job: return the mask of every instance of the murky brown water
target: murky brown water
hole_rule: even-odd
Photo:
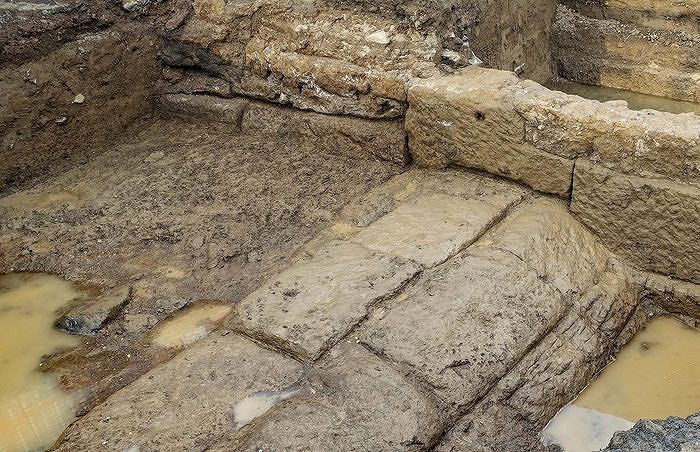
[[[566,452],[591,451],[605,447],[615,431],[628,429],[639,419],[661,419],[670,416],[685,417],[700,410],[700,332],[670,317],[659,317],[653,320],[622,349],[615,360],[570,404],[562,409],[543,432],[543,443],[548,444],[559,444]]]
[[[198,301],[185,308],[182,312],[164,321],[156,327],[150,341],[156,345],[163,347],[180,347],[188,345],[208,335],[217,325],[222,320],[230,313],[233,308],[232,304],[225,304],[220,302]]]
[[[54,275],[21,273],[0,276],[0,451],[22,451],[42,449],[52,444],[57,437],[73,419],[79,398],[76,394],[67,394],[59,389],[54,378],[48,374],[40,372],[40,363],[44,355],[78,345],[79,339],[53,327],[58,309],[82,295],[77,286]]]
[[[548,81],[545,85],[548,89],[556,90],[590,99],[598,100],[602,102],[617,100],[626,100],[630,109],[634,110],[651,109],[673,113],[685,113],[690,112],[700,115],[700,104],[644,94],[618,89],[600,86],[582,84],[561,79]]]

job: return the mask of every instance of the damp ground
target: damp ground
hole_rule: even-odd
[[[55,374],[61,390],[84,393],[79,410],[83,413],[213,328],[231,306],[279,271],[303,244],[328,227],[346,203],[404,170],[397,165],[372,159],[339,156],[293,136],[233,135],[227,125],[160,119],[137,127],[106,149],[96,149],[88,161],[48,179],[43,178],[25,189],[0,197],[0,273],[35,271],[52,273],[102,289],[125,285],[133,290],[130,303],[97,333],[77,341],[69,335],[60,336],[69,346],[48,357],[42,366]],[[218,300],[202,311],[189,305],[202,300]],[[169,318],[179,319],[167,327]],[[44,328],[51,329],[48,316]]]
[[[586,452],[604,448],[617,430],[627,430],[640,419],[663,419],[671,416],[686,417],[700,410],[700,331],[670,317],[662,316],[654,319],[623,348],[612,363],[572,402],[563,408],[549,424],[543,433],[543,443],[548,444],[558,444],[567,452]]]

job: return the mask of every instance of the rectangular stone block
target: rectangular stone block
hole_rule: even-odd
[[[514,109],[509,88],[519,81],[512,73],[500,71],[471,68],[460,75],[420,82],[410,88],[408,93],[409,109],[405,118],[411,155],[419,166],[442,167],[453,165],[482,170],[524,183],[540,191],[564,196],[569,192],[573,161],[540,150],[525,141],[524,120]]]
[[[419,262],[426,267],[431,267],[447,259],[455,254],[463,247],[476,239],[503,214],[507,206],[498,208],[481,201],[436,194],[419,197],[414,200],[402,203],[392,211],[361,231],[352,240],[368,248],[396,255]]]
[[[584,160],[579,160],[576,165],[571,208],[581,221],[593,230],[611,250],[641,268],[670,275],[696,283],[700,283],[700,189],[691,186],[674,183],[666,180],[641,178],[614,172]]]
[[[421,392],[388,364],[356,343],[342,343],[333,349],[326,358],[310,371],[311,390],[282,404],[244,431],[233,432],[225,437],[209,451],[246,451],[253,450],[276,451],[422,451],[433,442],[444,426],[444,421],[432,400]]]
[[[234,403],[260,392],[284,390],[302,377],[303,366],[294,360],[261,347],[249,340],[233,334],[225,336],[215,333],[180,354],[170,361],[155,368],[96,407],[67,430],[56,450],[64,451],[89,450],[159,450],[165,446],[171,450],[204,450],[226,432],[237,429],[231,414]]]
[[[289,351],[302,359],[315,360],[324,351],[336,343],[367,315],[369,306],[378,300],[390,296],[421,269],[418,264],[400,257],[366,249],[359,245],[347,242],[333,241],[306,260],[299,261],[266,283],[239,303],[231,321],[231,326],[250,336],[262,339]]]

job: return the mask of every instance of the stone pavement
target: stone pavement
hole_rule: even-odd
[[[541,196],[510,183],[463,171],[409,170],[347,205],[335,224],[305,245],[286,269],[240,302],[224,327],[115,394],[68,429],[58,450],[345,450],[530,450],[539,448],[538,433],[561,406],[576,395],[634,330],[637,301],[625,270],[609,252],[569,214],[563,201]],[[266,399],[248,419],[234,408],[256,398]]]

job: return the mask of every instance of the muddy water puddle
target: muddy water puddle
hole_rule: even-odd
[[[602,102],[620,100],[624,100],[628,102],[628,107],[633,110],[650,109],[672,113],[686,113],[691,112],[700,116],[700,104],[696,103],[676,100],[662,97],[643,94],[630,91],[600,86],[582,84],[561,79],[548,81],[545,85],[548,89],[556,90],[590,99],[598,100]]]
[[[613,362],[572,402],[566,406],[552,419],[543,432],[542,439],[544,444],[558,444],[567,452],[588,452],[606,447],[614,432],[629,429],[639,419],[661,419],[671,416],[685,417],[700,410],[700,332],[670,317],[659,317],[653,320],[624,347]]]
[[[187,346],[203,338],[213,331],[218,325],[233,309],[232,304],[212,301],[199,301],[193,303],[174,316],[165,320],[155,327],[154,331],[150,338],[150,342],[156,345],[167,348]]]
[[[18,273],[0,276],[0,451],[15,451],[40,450],[52,444],[69,423],[75,419],[75,413],[79,398],[77,393],[69,394],[60,390],[54,377],[40,371],[41,360],[45,355],[77,346],[80,339],[54,328],[58,310],[84,295],[78,286],[57,276],[45,274]]]

